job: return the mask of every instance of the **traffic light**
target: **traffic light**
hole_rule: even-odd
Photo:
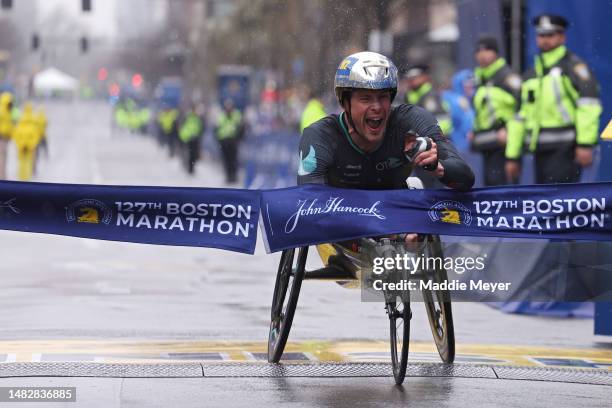
[[[80,40],[80,48],[82,54],[87,53],[89,46],[87,37],[81,37]]]
[[[105,81],[108,77],[108,71],[106,68],[102,67],[100,68],[99,68],[97,76],[98,80],[103,81]]]
[[[1,8],[4,9],[11,9],[12,7],[12,0],[2,0],[1,3]]]
[[[81,0],[81,7],[83,12],[90,12],[92,9],[92,4],[91,0]]]
[[[40,45],[40,38],[38,34],[37,33],[33,33],[31,39],[31,47],[32,51],[35,51],[39,49]]]
[[[143,78],[141,74],[137,73],[132,76],[131,84],[132,83],[133,88],[138,88],[142,85],[143,81]]]

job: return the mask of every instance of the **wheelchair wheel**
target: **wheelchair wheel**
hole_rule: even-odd
[[[272,304],[271,315],[271,320],[268,343],[268,361],[272,363],[278,363],[283,353],[290,331],[298,299],[302,281],[304,277],[306,260],[307,259],[308,247],[303,247],[298,250],[296,257],[296,249],[289,249],[282,252],[276,279]]]
[[[423,298],[434,340],[440,356],[443,362],[448,363],[453,363],[455,356],[455,339],[450,294],[448,290],[441,290],[435,291],[423,290]],[[424,248],[426,258],[432,258],[439,257],[443,260],[443,254],[440,240],[438,236],[428,235],[426,241]],[[446,270],[442,267],[440,268],[434,267],[435,269],[426,271],[427,279],[431,279],[435,282],[443,282],[448,279]]]
[[[407,291],[406,294],[401,296],[394,296],[395,299],[386,302],[386,308],[390,323],[390,340],[392,367],[395,381],[398,386],[403,383],[406,373],[409,347],[410,329],[411,309]]]

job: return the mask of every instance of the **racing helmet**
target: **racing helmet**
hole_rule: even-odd
[[[341,62],[336,71],[334,82],[334,91],[341,106],[346,92],[355,89],[367,89],[382,90],[387,89],[391,91],[391,103],[397,94],[398,72],[397,68],[391,60],[383,55],[373,52],[366,51],[353,54],[347,57]]]

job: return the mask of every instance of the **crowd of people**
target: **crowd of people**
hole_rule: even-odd
[[[598,142],[599,120],[602,111],[597,80],[585,62],[565,47],[568,22],[564,17],[544,13],[533,20],[539,52],[532,67],[522,77],[512,71],[501,54],[497,39],[485,34],[475,44],[474,55],[476,66],[473,72],[461,71],[454,76],[452,90],[440,94],[435,92],[428,64],[415,64],[403,75],[408,85],[405,102],[423,107],[435,116],[444,134],[461,150],[468,147],[482,156],[484,186],[517,184],[520,178],[522,157],[528,152],[534,155],[535,181],[539,184],[580,182],[582,170],[593,164],[593,149]]]
[[[233,101],[229,99],[223,101],[222,109],[214,115],[210,115],[206,110],[204,104],[191,103],[187,108],[182,108],[176,104],[160,102],[157,109],[152,109],[129,98],[118,101],[114,108],[114,125],[134,133],[147,133],[154,135],[159,145],[166,149],[170,158],[178,158],[189,175],[194,175],[197,161],[201,159],[202,154],[202,140],[205,134],[210,117],[214,116],[211,129],[217,142],[225,175],[225,184],[232,185],[237,183],[239,166],[238,160],[239,144],[245,134],[245,127],[242,112],[234,107]]]
[[[515,184],[520,180],[522,158],[525,153],[533,153],[535,170],[534,180],[538,183],[578,182],[583,169],[593,164],[593,148],[598,142],[599,117],[602,109],[599,99],[599,85],[586,63],[565,47],[568,20],[560,16],[544,14],[533,20],[539,52],[531,69],[522,76],[512,70],[506,62],[495,37],[484,34],[476,42],[474,48],[474,68],[460,70],[453,76],[448,89],[439,89],[434,82],[431,64],[421,61],[400,69],[398,92],[394,105],[403,103],[420,106],[435,117],[443,133],[459,152],[470,151],[482,156],[481,184],[488,186]],[[167,147],[169,155],[181,157],[189,174],[194,174],[194,166],[200,155],[202,137],[208,125],[217,142],[227,184],[235,184],[238,178],[240,142],[246,134],[265,134],[281,128],[291,133],[302,133],[306,127],[332,113],[340,113],[332,95],[318,93],[316,88],[294,87],[280,90],[274,81],[267,81],[257,102],[242,111],[233,106],[232,100],[221,100],[217,115],[205,114],[203,107],[194,105],[182,110],[175,106],[161,105],[155,112],[130,100],[120,102],[115,109],[116,123],[134,131],[149,129],[152,122],[159,143]],[[429,187],[441,187],[433,182]]]

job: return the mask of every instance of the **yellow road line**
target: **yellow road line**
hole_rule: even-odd
[[[261,359],[267,351],[267,342],[217,341],[107,341],[85,340],[59,340],[29,341],[0,341],[0,354],[7,354],[6,361],[30,361],[39,354],[45,362],[45,356],[59,358],[66,355],[76,358],[80,356],[106,361],[169,361],[202,360],[201,356],[190,358],[189,354],[210,353],[210,361],[243,361],[252,360],[254,355]],[[521,345],[475,344],[458,344],[456,349],[458,357],[457,361],[536,366],[545,364],[579,366],[587,364],[599,364],[612,370],[612,351],[604,349],[584,348],[557,348]],[[319,361],[347,361],[374,360],[387,361],[389,350],[388,341],[345,341],[335,342],[317,341],[295,342],[289,341],[284,353],[304,353]],[[410,342],[410,352],[413,360],[437,361],[437,350],[432,342]],[[181,354],[181,358],[177,358],[177,354]]]

